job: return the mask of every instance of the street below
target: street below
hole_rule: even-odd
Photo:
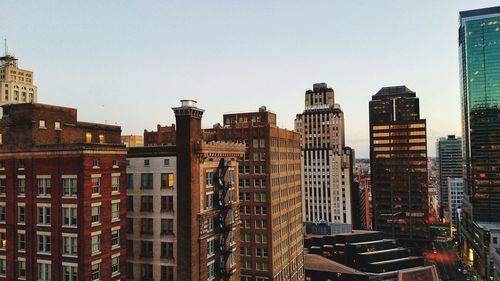
[[[433,244],[435,250],[431,252],[425,254],[426,259],[435,262],[440,275],[442,281],[466,281],[464,274],[458,270],[457,251],[455,247],[449,246],[449,244],[445,242],[440,242],[434,241]]]

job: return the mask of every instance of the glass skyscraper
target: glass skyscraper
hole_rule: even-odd
[[[463,148],[465,164],[464,185],[463,217],[461,223],[464,246],[464,253],[478,270],[481,276],[486,277],[490,276],[489,253],[491,232],[500,228],[500,59],[500,7],[492,7],[483,9],[460,12],[459,45],[462,99],[463,129]]]

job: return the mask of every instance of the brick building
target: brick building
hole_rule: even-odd
[[[156,145],[175,145],[176,141],[176,132],[175,123],[170,126],[162,126],[158,124],[157,127],[157,131],[152,131],[144,130],[144,144],[145,146]]]
[[[229,114],[223,116],[223,126],[218,125],[211,129],[205,131],[206,137],[216,140],[230,141],[244,143],[246,147],[245,155],[239,167],[239,181],[240,216],[242,221],[241,232],[241,280],[247,281],[252,280],[258,281],[271,280],[278,281],[303,280],[303,246],[302,223],[301,190],[300,145],[299,133],[276,127],[276,115],[263,107],[257,112]]]
[[[125,170],[126,150],[120,142],[121,127],[81,122],[77,121],[76,109],[48,105],[27,103],[2,106],[4,115],[0,122],[0,236],[2,241],[0,251],[0,280],[121,280],[124,276],[125,255],[124,238],[121,232],[125,227]]]

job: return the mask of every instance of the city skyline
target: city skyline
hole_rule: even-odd
[[[232,112],[251,111],[262,104],[281,117],[276,121],[280,127],[293,129],[294,115],[302,110],[303,90],[318,82],[327,82],[332,86],[346,118],[346,142],[354,148],[358,158],[368,158],[369,143],[367,102],[372,94],[385,86],[406,85],[419,93],[423,115],[428,121],[429,155],[434,155],[435,139],[451,134],[460,135],[460,99],[458,65],[458,52],[454,52],[457,40],[458,11],[496,5],[494,1],[443,3],[425,2],[417,4],[391,3],[391,10],[381,3],[331,3],[322,1],[310,6],[297,2],[284,5],[277,3],[229,4],[222,1],[207,3],[153,2],[149,5],[131,4],[124,7],[102,2],[98,5],[39,3],[35,2],[19,3],[12,1],[6,3],[8,13],[0,20],[0,36],[8,38],[9,50],[19,58],[20,67],[34,71],[34,82],[39,88],[39,102],[77,107],[82,118],[91,121],[122,125],[123,134],[140,134],[158,122],[164,125],[175,123],[168,109],[183,97],[195,99],[208,111],[202,127],[207,128],[220,121],[220,116],[228,109]],[[131,114],[137,108],[149,108],[139,114]],[[239,96],[251,96],[240,103]]]

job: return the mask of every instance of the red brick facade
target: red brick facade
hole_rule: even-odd
[[[0,147],[0,179],[5,181],[5,195],[0,194],[0,207],[5,205],[6,223],[0,222],[0,233],[5,229],[6,250],[0,250],[0,260],[3,255],[6,261],[5,276],[0,276],[0,280],[39,280],[39,276],[50,276],[51,281],[63,280],[65,273],[75,277],[79,280],[91,280],[92,264],[96,264],[94,274],[100,274],[100,280],[118,280],[124,277],[125,269],[125,239],[126,191],[125,182],[126,150],[120,143],[120,127],[76,122],[76,110],[67,108],[35,104],[21,104],[4,107],[4,116],[0,122],[0,127],[3,143]],[[92,252],[91,233],[100,233],[100,250]],[[97,223],[92,223],[92,204],[101,206]],[[93,189],[92,177],[100,177],[100,193],[92,195]],[[111,246],[111,235],[112,229],[119,235],[117,248]],[[63,214],[69,209],[76,211],[76,221],[69,223],[69,216]],[[77,247],[63,247],[64,241],[70,237],[76,237],[76,244],[66,243]],[[116,204],[115,214],[116,220],[112,220],[112,203]],[[112,255],[118,263],[114,267],[116,271],[112,274]],[[43,236],[48,238],[49,243],[39,243]],[[67,191],[76,183],[76,193]],[[44,121],[41,127],[40,119]]]

